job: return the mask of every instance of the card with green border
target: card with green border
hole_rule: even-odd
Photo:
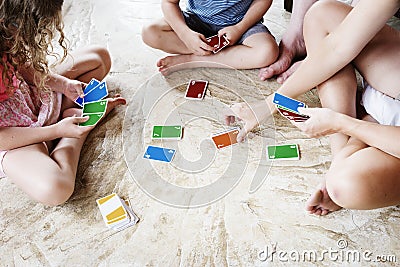
[[[96,124],[97,124],[98,121],[103,117],[104,113],[89,113],[85,114],[84,112],[83,117],[89,116],[89,118],[86,122],[80,123],[79,122],[79,126],[92,126]]]
[[[167,139],[180,140],[182,137],[182,133],[183,127],[179,125],[165,126],[161,126],[155,125],[157,126],[153,126],[152,135],[152,139]]]
[[[272,160],[299,160],[300,158],[298,146],[297,144],[286,144],[284,145],[275,145],[267,146],[267,159]]]
[[[99,100],[101,101],[97,101],[89,103],[85,103],[83,109],[83,114],[94,113],[103,113],[106,111],[107,105],[107,100]]]

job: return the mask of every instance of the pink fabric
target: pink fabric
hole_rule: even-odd
[[[39,127],[49,125],[56,123],[60,115],[62,96],[60,93],[54,93],[52,92],[44,94],[40,94],[39,90],[35,87],[24,86],[27,90],[21,89],[16,89],[13,95],[4,101],[0,101],[0,127]]]

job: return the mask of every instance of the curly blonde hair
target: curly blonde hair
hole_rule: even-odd
[[[60,57],[53,49],[52,41],[58,33],[58,44],[62,47],[63,51],[62,61],[67,57],[67,47],[63,31],[63,26],[61,10],[63,4],[63,0],[0,0],[0,63],[3,68],[2,76],[7,94],[11,94],[14,90],[12,81],[14,76],[21,80],[23,79],[18,73],[19,67],[23,66],[33,68],[34,72],[34,85],[44,91],[48,90],[45,85],[49,75],[49,68],[47,56],[51,55],[60,60]]]

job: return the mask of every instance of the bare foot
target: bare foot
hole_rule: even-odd
[[[166,76],[173,72],[189,67],[182,64],[185,63],[191,62],[191,55],[175,55],[173,56],[168,56],[159,60],[157,63],[157,66],[162,75]]]
[[[260,69],[259,76],[260,80],[264,80],[274,77],[272,76],[277,76],[278,82],[282,83],[294,72],[290,70],[293,62],[296,60],[303,58],[306,54],[306,50],[304,40],[301,34],[299,34],[296,32],[287,32],[283,37],[279,45],[279,56],[276,62],[264,68]]]
[[[306,204],[306,210],[311,214],[318,215],[322,215],[322,216],[334,211],[338,210],[342,208],[332,201],[326,189],[325,183],[323,183],[320,187],[308,200]]]
[[[114,108],[120,105],[125,105],[126,103],[126,99],[122,97],[118,94],[114,96],[116,97],[108,98],[107,97],[108,102],[107,103],[107,109],[105,113],[105,116],[111,112]]]

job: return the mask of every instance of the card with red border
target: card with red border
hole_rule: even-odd
[[[229,129],[229,130],[218,133],[212,136],[212,139],[217,149],[220,149],[237,143],[237,136],[239,133],[239,129],[237,128],[232,128],[234,129]]]
[[[303,122],[310,118],[309,116],[302,114],[296,113],[292,111],[286,109],[278,105],[277,108],[281,115],[282,115],[287,118],[287,119],[292,120],[296,122]]]
[[[225,35],[220,36],[216,35],[215,35],[208,38],[207,37],[207,41],[210,46],[214,47],[213,53],[217,53],[224,48],[229,45],[229,41],[226,37]]]
[[[208,85],[208,81],[200,80],[190,80],[185,94],[185,98],[193,100],[201,100],[203,99]]]

